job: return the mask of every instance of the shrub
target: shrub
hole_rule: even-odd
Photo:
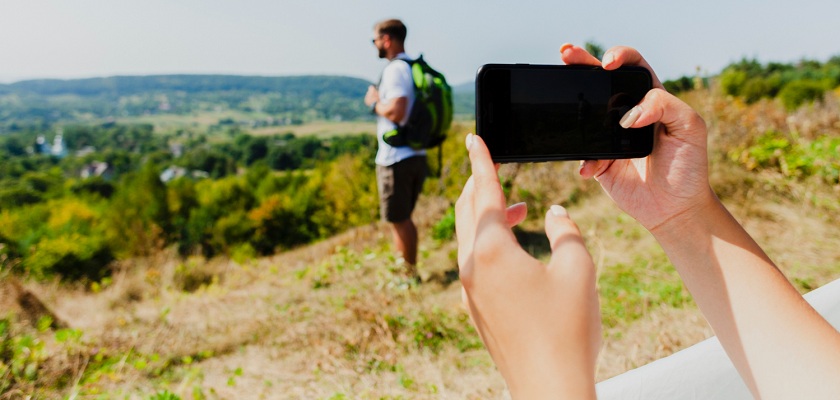
[[[742,97],[748,103],[752,103],[766,97],[770,98],[779,97],[784,105],[789,110],[793,110],[806,103],[821,99],[826,90],[830,90],[840,84],[840,68],[833,59],[824,64],[811,60],[803,60],[795,65],[775,63],[770,63],[764,66],[754,60],[744,60],[730,65],[720,74],[720,86],[727,95]]]
[[[669,80],[662,83],[664,87],[669,93],[676,94],[694,89],[695,84],[693,78],[687,76],[683,76],[675,80]]]
[[[90,194],[98,196],[105,199],[109,198],[114,194],[115,188],[114,184],[105,180],[101,176],[73,182],[70,188],[71,192],[76,195]]]
[[[64,199],[17,209],[14,213],[8,212],[0,214],[0,236],[9,247],[12,255],[21,258],[17,267],[40,279],[47,278],[57,274],[68,280],[88,279],[97,280],[110,274],[109,264],[115,258],[104,235],[100,212],[90,205],[74,199]]]
[[[748,79],[741,89],[741,95],[748,104],[754,103],[765,97],[770,97],[772,89],[768,81],[759,77]]]
[[[786,109],[790,111],[794,110],[803,104],[812,102],[816,100],[821,100],[826,90],[825,84],[821,82],[810,80],[793,81],[784,86],[779,93],[779,97]]]
[[[319,227],[319,236],[326,236],[345,229],[374,221],[378,211],[378,203],[375,174],[372,159],[355,156],[345,155],[317,170],[317,177],[313,176],[308,185],[313,194],[319,194],[320,205],[312,217],[312,221]]]
[[[729,68],[729,69],[724,70],[720,77],[720,85],[726,95],[738,96],[742,93],[742,89],[748,79],[747,73],[743,71]]]
[[[36,277],[43,278],[56,274],[67,280],[74,280],[87,279],[93,281],[97,281],[110,274],[109,263],[114,260],[114,256],[107,244],[101,237],[93,237],[76,234],[71,234],[41,240],[31,251],[24,261],[27,270]]]
[[[731,159],[751,170],[765,169],[774,170],[789,178],[806,178],[812,176],[818,176],[826,183],[834,185],[840,183],[840,138],[829,136],[822,136],[810,142],[792,139],[781,133],[773,131],[769,131],[756,139],[755,143],[745,148],[732,150],[729,154]]]
[[[0,188],[0,210],[9,210],[20,206],[33,204],[41,202],[43,200],[43,196],[38,192],[28,188],[19,186],[10,187]]]
[[[114,196],[106,214],[109,242],[125,256],[147,255],[162,247],[167,241],[166,233],[171,231],[171,221],[168,203],[167,189],[159,179],[159,172],[154,165],[148,164],[141,171],[126,176]]]

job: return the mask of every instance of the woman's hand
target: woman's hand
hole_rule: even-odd
[[[691,107],[665,91],[651,67],[636,50],[628,47],[614,47],[605,52],[603,60],[599,61],[580,47],[564,44],[561,49],[562,60],[568,64],[598,65],[608,70],[613,70],[623,65],[636,65],[648,69],[653,76],[654,87],[639,104],[629,111],[621,120],[621,125],[626,128],[637,128],[657,123],[653,151],[648,157],[630,160],[607,160],[587,161],[582,164],[580,173],[583,178],[594,177],[622,210],[635,218],[649,230],[653,231],[664,223],[687,213],[691,213],[717,201],[709,185],[708,176],[707,133],[704,121]]]
[[[686,104],[663,90],[658,83],[620,122],[624,128],[658,124],[652,153],[644,159],[588,161],[582,165],[581,174],[584,178],[595,177],[620,207],[650,230],[662,246],[755,398],[836,398],[840,388],[840,334],[805,301],[759,246],[716,198],[709,186],[706,127],[701,118]],[[602,62],[577,47],[565,44],[561,49],[563,61],[570,64],[600,65],[606,69],[615,69],[622,65],[638,65],[651,69],[638,52],[626,47],[615,47],[606,52]]]
[[[469,312],[487,348],[505,379],[514,398],[594,398],[594,370],[601,337],[600,316],[595,281],[595,268],[577,227],[561,206],[553,206],[546,216],[545,229],[553,252],[547,266],[535,259],[522,249],[510,228],[524,219],[526,211],[523,203],[507,208],[496,168],[481,137],[470,134],[467,140],[473,175],[468,180],[456,205],[456,224],[459,271]]]

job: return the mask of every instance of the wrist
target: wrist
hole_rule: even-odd
[[[376,107],[378,103],[377,101],[373,101],[371,105],[371,114],[377,115]]]
[[[714,242],[716,237],[729,236],[733,229],[740,227],[725,207],[715,195],[712,198],[684,212],[674,216],[650,230],[653,235],[684,280],[688,279],[683,274],[691,270],[705,270],[704,266],[709,267],[708,262],[715,258]]]
[[[572,351],[553,351],[544,349],[530,357],[519,354],[508,359],[509,364],[500,369],[513,399],[554,399],[558,398],[595,399],[595,356],[584,350],[587,346],[581,346]]]
[[[707,223],[720,208],[726,210],[710,186],[705,193],[699,194],[692,196],[693,201],[685,206],[681,211],[674,212],[669,215],[664,215],[662,219],[649,224],[642,225],[658,239],[670,237],[686,230],[702,228],[706,226],[706,221]]]
[[[596,399],[595,391],[594,368],[592,373],[582,370],[580,366],[574,365],[568,360],[563,360],[570,365],[559,368],[536,371],[529,369],[532,373],[517,379],[509,379],[508,386],[512,399],[556,399],[560,398],[579,399]]]

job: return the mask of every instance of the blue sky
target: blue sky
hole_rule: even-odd
[[[747,56],[762,61],[792,62],[804,58],[823,60],[840,53],[840,2],[827,0],[811,1],[750,0],[658,1],[644,0],[624,1],[583,0],[575,1],[460,1],[292,0],[288,1],[246,0],[232,1],[206,0],[2,0],[0,10],[0,83],[35,78],[67,78],[174,73],[217,73],[272,76],[310,74],[348,75],[375,81],[384,63],[378,59],[370,41],[374,21],[391,17],[402,18],[408,26],[407,50],[414,55],[421,52],[455,84],[471,81],[479,65],[492,62],[559,63],[558,49],[562,43],[594,41],[606,47],[622,44],[640,48],[663,80],[693,74],[697,66],[707,73],[717,73],[727,64]]]

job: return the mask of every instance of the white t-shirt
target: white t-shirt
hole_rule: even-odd
[[[401,97],[407,97],[407,107],[405,115],[400,125],[405,124],[411,111],[415,99],[413,81],[410,66],[405,61],[398,61],[409,59],[405,53],[399,53],[395,59],[390,61],[383,71],[379,89],[380,104],[386,104],[395,99]],[[390,120],[378,114],[377,119],[377,126],[378,150],[375,161],[377,165],[389,166],[410,157],[426,154],[425,150],[415,150],[408,146],[394,147],[384,142],[383,137],[385,133],[396,128],[395,124]]]

